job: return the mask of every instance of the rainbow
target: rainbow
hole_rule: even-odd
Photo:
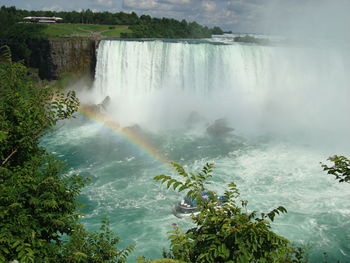
[[[109,118],[105,115],[95,110],[88,106],[80,106],[78,112],[83,115],[96,122],[101,123],[107,128],[117,134],[120,135],[148,155],[150,158],[155,160],[161,164],[165,168],[168,170],[173,170],[171,165],[171,161],[154,146],[143,137],[136,133],[133,129],[121,126],[117,123]]]

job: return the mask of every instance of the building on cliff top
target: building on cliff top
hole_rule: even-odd
[[[37,23],[57,23],[64,19],[60,18],[61,17],[32,17],[28,16],[30,17],[25,17],[22,19],[26,22]]]

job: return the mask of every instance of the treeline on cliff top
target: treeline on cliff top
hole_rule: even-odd
[[[139,16],[134,12],[130,13],[120,12],[113,13],[105,11],[106,12],[92,12],[89,8],[80,12],[74,11],[62,11],[58,12],[52,11],[32,11],[16,9],[15,7],[8,7],[2,6],[0,10],[0,37],[4,37],[8,32],[12,30],[12,26],[17,23],[23,21],[23,18],[29,16],[45,16],[50,17],[54,16],[63,18],[64,23],[98,24],[105,25],[128,25],[132,32],[130,33],[123,33],[120,37],[127,38],[204,38],[209,37],[213,34],[223,34],[222,28],[218,27],[210,28],[201,25],[195,22],[188,22],[185,20],[179,21],[175,19],[165,18],[153,18],[148,15],[143,15]]]
[[[111,27],[121,25],[127,25],[129,30],[120,34],[121,38],[204,38],[209,37],[213,34],[222,34],[223,32],[218,26],[211,29],[194,22],[188,22],[185,20],[179,21],[174,19],[162,18],[153,18],[148,15],[144,15],[138,16],[135,12],[129,13],[119,12],[115,13],[105,12],[93,12],[89,9],[79,12],[73,11],[69,12],[37,11],[32,11],[17,9],[14,6],[10,7],[1,6],[0,11],[0,44],[9,46],[12,52],[12,59],[15,61],[23,60],[26,66],[39,69],[39,76],[42,78],[47,78],[47,51],[50,49],[48,41],[51,37],[46,33],[48,25],[44,24],[22,23],[24,17],[31,16],[45,16],[50,17],[54,16],[63,18],[63,23],[72,23],[110,25]]]

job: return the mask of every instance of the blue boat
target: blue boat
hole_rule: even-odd
[[[182,218],[186,217],[190,217],[199,213],[199,209],[197,206],[197,200],[193,199],[188,196],[185,196],[178,204],[173,207],[173,212],[176,217]],[[211,195],[207,192],[202,192],[201,195],[203,199],[203,200],[208,201],[210,200],[209,196]],[[226,197],[222,196],[217,197],[222,201],[219,205],[222,205],[226,199]]]

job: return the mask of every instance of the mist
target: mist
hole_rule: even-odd
[[[287,138],[296,142],[328,147],[335,152],[346,152],[350,145],[348,138],[350,131],[350,107],[348,102],[350,77],[348,73],[350,62],[349,34],[346,34],[350,19],[347,13],[350,8],[350,2],[340,0],[334,1],[321,0],[293,1],[272,0],[261,6],[260,15],[259,31],[271,35],[281,36],[285,41],[270,46],[248,45],[213,45],[209,43],[195,44],[185,42],[171,43],[159,41],[102,41],[99,46],[94,89],[79,93],[83,102],[99,104],[108,96],[112,99],[106,113],[110,117],[123,126],[139,125],[144,129],[157,132],[163,130],[188,130],[187,124],[191,114],[196,113],[201,120],[190,126],[198,132],[205,133],[207,127],[219,119],[224,118],[230,127],[235,128],[235,133],[247,137],[269,136],[275,138]]]
[[[347,70],[350,66],[350,53],[346,49],[326,46],[284,46],[224,45],[177,43],[167,43],[159,41],[140,42],[136,41],[103,41],[100,45],[93,92],[83,99],[100,103],[107,96],[111,97],[111,104],[107,111],[114,120],[124,126],[137,124],[146,129],[156,131],[174,129],[187,129],[186,124],[191,113],[196,112],[200,116],[201,122],[196,123],[196,130],[205,132],[206,128],[217,119],[224,118],[237,134],[247,137],[271,136],[277,138],[289,138],[295,141],[343,148],[348,146],[347,136],[350,132],[350,120],[348,99],[350,95],[348,84],[350,80]]]
[[[102,112],[123,127],[138,124],[128,130],[139,132],[170,160],[178,161],[196,169],[206,162],[215,162],[219,168],[217,182],[221,187],[229,182],[235,181],[254,210],[270,210],[278,204],[286,207],[289,213],[274,224],[280,234],[299,244],[311,244],[314,262],[322,261],[322,253],[327,251],[330,261],[349,260],[350,250],[348,239],[349,231],[348,186],[334,182],[333,178],[325,175],[320,164],[333,154],[349,154],[350,114],[350,73],[350,54],[344,34],[348,19],[344,13],[349,10],[347,2],[307,1],[273,1],[260,11],[265,15],[260,32],[284,36],[288,41],[279,44],[269,45],[238,44],[222,45],[206,42],[194,44],[190,41],[101,41],[98,50],[95,80],[92,90],[83,90],[79,93],[82,103],[99,104],[108,96],[111,102]],[[160,199],[160,191],[149,178],[160,171],[157,164],[114,131],[106,130],[103,124],[86,120],[86,124],[62,130],[53,143],[68,152],[75,152],[72,156],[80,171],[94,174],[99,180],[88,186],[87,195],[94,208],[85,221],[92,226],[98,217],[108,211],[110,217],[138,226],[138,230],[132,231],[123,224],[114,224],[114,228],[122,238],[133,242],[146,251],[138,254],[154,257],[153,249],[163,246],[167,229],[174,220],[168,208],[180,198],[163,191]],[[218,119],[225,119],[228,126],[235,129],[231,134],[213,137],[207,134],[207,128]],[[73,145],[69,140],[75,135],[78,142]],[[150,243],[150,235],[159,243]]]
[[[348,46],[350,36],[347,32],[350,24],[350,16],[347,14],[350,9],[350,2],[345,0],[298,0],[294,1],[280,0],[270,0],[263,4],[259,13],[261,17],[260,23],[257,27],[257,31],[273,35],[284,36],[305,44],[311,41],[326,41],[329,43],[340,43]]]

